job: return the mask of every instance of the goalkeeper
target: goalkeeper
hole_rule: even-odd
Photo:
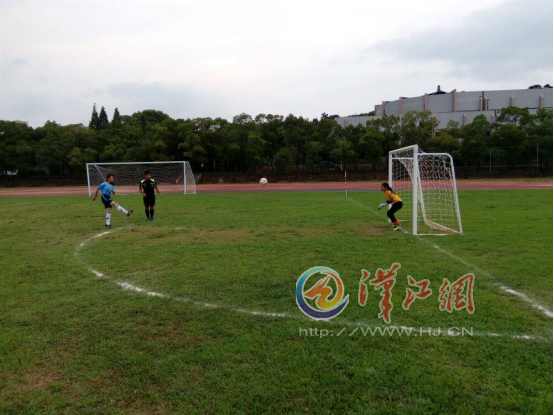
[[[383,190],[386,202],[379,204],[379,209],[388,206],[387,216],[392,224],[395,231],[400,230],[400,221],[395,217],[395,213],[401,209],[403,205],[402,200],[398,194],[394,192],[388,183],[384,182],[381,186],[381,192]]]
[[[156,201],[156,193],[160,193],[157,183],[152,177],[150,170],[145,170],[143,175],[143,179],[139,182],[139,192],[143,194],[143,198],[145,213],[147,220],[152,221],[154,220],[154,208]]]
[[[101,194],[101,199],[105,209],[105,228],[111,228],[111,217],[112,207],[114,207],[120,212],[129,217],[133,212],[132,208],[128,210],[122,206],[118,203],[112,200],[112,195],[115,194],[114,185],[114,174],[108,174],[105,181],[98,186],[94,195],[91,201],[95,201],[99,193]]]

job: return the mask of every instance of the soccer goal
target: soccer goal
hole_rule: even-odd
[[[453,159],[449,153],[429,153],[421,152],[417,144],[397,149],[389,152],[388,167],[388,181],[392,188],[399,193],[403,200],[403,208],[399,211],[398,215],[403,222],[403,226],[410,230],[413,235],[463,233]]]
[[[115,183],[119,192],[132,192],[137,191],[139,182],[143,177],[144,170],[149,170],[158,183],[162,192],[182,192],[186,194],[196,194],[196,181],[189,162],[185,161],[157,161],[155,162],[126,162],[104,163],[86,163],[88,192],[90,197],[98,185],[105,180],[108,174],[114,174],[115,178]]]

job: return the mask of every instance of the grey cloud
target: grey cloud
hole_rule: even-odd
[[[28,59],[20,57],[15,58],[11,59],[1,58],[0,56],[0,74],[4,82],[11,80],[7,78],[13,77],[17,75],[22,71],[30,67],[30,63]]]
[[[147,109],[155,109],[163,111],[175,117],[184,118],[200,116],[215,116],[225,112],[225,105],[223,99],[215,94],[191,86],[177,85],[173,85],[155,82],[156,83],[120,83],[114,84],[108,87],[105,92],[110,96],[110,102],[114,105],[119,106],[125,114],[140,110]]]
[[[4,100],[0,100],[0,119],[9,120],[18,120],[27,122],[33,126],[39,126],[48,120],[64,123],[77,123],[84,122],[90,111],[90,105],[87,101],[74,97],[67,93],[50,91],[14,90],[9,93],[10,99]]]
[[[9,62],[13,65],[18,66],[26,65],[30,63],[27,59],[23,58],[16,58]]]
[[[454,27],[436,29],[411,36],[378,43],[365,52],[372,55],[376,54],[402,62],[437,63],[446,64],[446,69],[452,76],[488,80],[514,80],[544,76],[548,79],[537,79],[537,82],[552,80],[552,0],[530,0],[528,1],[512,1],[501,4],[496,7],[475,13],[464,18]]]

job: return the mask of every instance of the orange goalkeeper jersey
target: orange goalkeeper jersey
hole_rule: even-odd
[[[401,202],[402,200],[398,194],[390,190],[386,190],[385,192],[384,190],[384,195],[387,202],[392,203]]]

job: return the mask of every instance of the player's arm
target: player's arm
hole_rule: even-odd
[[[160,194],[160,190],[159,190],[157,182],[154,183],[155,190],[157,194]]]
[[[385,192],[385,201],[382,203],[378,205],[378,209],[381,209],[392,203],[394,203],[393,202],[392,198],[389,197],[390,193],[389,192]]]
[[[98,195],[99,191],[99,189],[97,188],[92,198],[92,201],[95,201]]]
[[[387,199],[383,202],[378,205],[378,209],[381,209],[385,207],[389,204],[393,202]],[[384,196],[386,197],[386,195]]]
[[[139,181],[138,188],[139,193],[141,193],[142,195],[143,191],[142,185]]]

